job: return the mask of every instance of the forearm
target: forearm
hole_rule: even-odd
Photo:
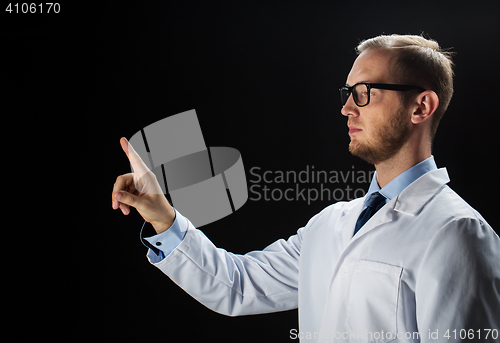
[[[298,261],[298,252],[295,246],[296,236],[292,236],[289,241],[279,240],[271,245],[263,251],[250,253],[245,255],[237,255],[218,248],[200,231],[196,229],[184,217],[177,215],[180,221],[186,220],[188,225],[185,237],[179,245],[167,256],[162,260],[156,263],[150,258],[151,262],[194,298],[209,308],[219,313],[232,316],[280,311],[292,309],[297,307],[297,279],[289,275],[297,275]],[[273,266],[273,260],[284,260],[289,261],[288,265],[295,270],[276,270]]]

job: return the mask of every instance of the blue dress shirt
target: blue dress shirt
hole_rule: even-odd
[[[187,219],[181,216],[176,216],[175,221],[169,229],[159,234],[144,238],[146,225],[151,225],[145,222],[140,233],[142,243],[152,251],[156,255],[150,254],[153,263],[157,263],[170,254],[182,241],[186,233],[188,225]],[[377,181],[375,172],[364,201],[365,205],[374,192],[378,192],[386,198],[386,203],[403,191],[406,187],[428,172],[438,168],[432,156],[412,167],[399,175],[381,189]]]
[[[426,173],[437,169],[437,166],[432,155],[430,157],[402,173],[392,180],[385,186],[382,189],[378,184],[376,176],[378,174],[375,172],[364,201],[365,205],[362,209],[366,208],[366,204],[371,197],[373,193],[378,192],[386,198],[386,203],[403,191],[408,186]]]

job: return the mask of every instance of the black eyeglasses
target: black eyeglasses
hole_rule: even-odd
[[[354,103],[359,107],[363,107],[368,105],[370,101],[370,92],[371,88],[388,90],[401,91],[407,91],[416,89],[422,91],[426,90],[417,86],[376,83],[361,82],[356,84],[352,86],[345,85],[339,89],[340,93],[342,106],[345,105],[352,92],[353,96]]]

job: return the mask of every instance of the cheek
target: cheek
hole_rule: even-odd
[[[366,138],[372,139],[379,135],[380,131],[382,131],[384,126],[384,123],[380,120],[381,116],[381,114],[375,115],[375,114],[366,117],[364,122],[363,125],[363,130],[365,134]]]

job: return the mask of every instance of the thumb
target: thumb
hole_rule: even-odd
[[[137,208],[137,206],[140,206],[140,197],[137,196],[125,191],[120,191],[116,193],[115,198],[118,201],[123,204],[131,206]]]

